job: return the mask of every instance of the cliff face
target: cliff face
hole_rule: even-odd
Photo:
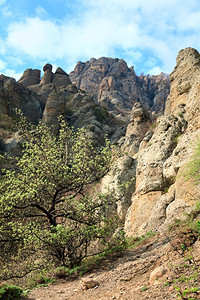
[[[131,205],[128,210],[125,220],[125,230],[130,235],[156,229],[161,230],[167,227],[173,218],[181,217],[184,211],[189,211],[191,206],[200,195],[199,187],[186,180],[184,175],[186,162],[188,162],[192,153],[193,144],[197,141],[200,133],[199,110],[199,104],[200,92],[199,88],[200,78],[200,55],[195,49],[189,48],[180,51],[178,55],[176,67],[170,76],[171,82],[171,91],[166,103],[165,115],[159,118],[153,127],[153,133],[148,140],[145,136],[140,144],[138,153],[133,156],[137,162],[137,166],[135,174],[136,182],[136,187],[131,200]]]
[[[20,109],[30,122],[37,123],[40,118],[41,120],[42,114],[42,104],[39,96],[33,92],[27,89],[20,85],[12,78],[7,77],[1,74],[0,79],[0,126],[1,130],[5,129],[10,129],[12,122],[13,118],[15,118],[15,109]]]
[[[63,115],[69,125],[78,128],[85,128],[96,146],[101,145],[106,134],[113,142],[117,142],[125,133],[125,123],[118,120],[110,114],[108,110],[97,103],[92,96],[88,96],[85,92],[78,90],[76,86],[72,84],[67,73],[60,68],[57,68],[56,73],[52,72],[52,65],[46,64],[43,69],[44,73],[42,78],[40,78],[40,70],[27,69],[17,83],[14,79],[2,75],[0,79],[0,138],[1,147],[5,150],[9,149],[10,154],[19,153],[16,150],[16,137],[12,131],[12,126],[16,119],[15,112],[16,108],[20,109],[30,122],[37,123],[41,118],[47,125],[54,125],[56,131],[58,127],[58,116]]]
[[[126,117],[130,112],[134,103],[139,102],[145,107],[151,111],[155,111],[157,113],[162,113],[164,109],[166,100],[169,93],[169,88],[170,84],[168,76],[163,73],[157,76],[144,76],[142,75],[138,77],[135,73],[133,67],[129,68],[123,59],[115,59],[102,57],[98,59],[93,58],[86,62],[78,62],[73,72],[69,75],[72,82],[79,88],[94,96],[97,102],[107,107],[109,111],[112,111],[113,113],[122,117]]]

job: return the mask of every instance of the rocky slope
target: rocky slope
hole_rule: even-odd
[[[170,84],[168,75],[162,73],[157,76],[142,75],[138,77],[135,72],[133,67],[129,68],[123,59],[115,59],[103,57],[97,59],[93,58],[86,62],[78,62],[73,72],[69,74],[71,81],[79,88],[94,96],[97,102],[107,107],[109,111],[112,111],[113,113],[122,117],[128,117],[134,103],[139,102],[148,109],[157,113],[163,113],[166,101],[169,91]]]
[[[180,51],[178,55],[176,67],[170,76],[171,84],[171,91],[166,103],[165,115],[161,117],[151,126],[151,130],[147,132],[143,139],[139,145],[139,150],[136,154],[132,156],[137,166],[135,173],[135,189],[131,199],[131,205],[128,210],[125,220],[125,230],[129,235],[140,234],[152,230],[161,230],[166,229],[172,219],[182,217],[182,213],[190,210],[191,206],[200,195],[198,186],[194,186],[191,182],[186,180],[184,174],[184,169],[186,164],[189,160],[192,153],[193,144],[197,141],[200,133],[199,112],[199,101],[200,95],[199,91],[200,73],[200,55],[195,49],[189,48]],[[126,135],[130,136],[130,131],[128,130]],[[141,123],[142,129],[144,128],[143,122]],[[136,137],[140,136],[137,133]],[[135,129],[133,133],[135,136]],[[130,148],[131,144],[127,146]]]
[[[174,281],[182,290],[187,288],[187,285],[179,280],[181,275],[185,275],[183,266],[186,265],[185,259],[180,257],[173,249],[166,237],[159,236],[152,238],[138,247],[131,249],[125,251],[124,255],[118,258],[114,257],[108,257],[104,263],[88,274],[85,274],[83,278],[75,278],[70,280],[69,278],[63,279],[52,285],[45,287],[40,287],[31,291],[28,297],[22,299],[39,300],[45,300],[49,299],[64,300],[70,299],[79,300],[95,300],[99,299],[104,300],[139,300],[150,299],[163,300],[178,299],[177,292],[173,283]],[[193,255],[197,266],[200,266],[200,254],[199,250],[200,244],[198,240],[193,247]],[[199,299],[199,294],[194,293],[190,299]],[[199,284],[199,279],[196,280]]]

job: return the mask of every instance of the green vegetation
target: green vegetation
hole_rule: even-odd
[[[0,286],[0,300],[17,300],[21,298],[19,297],[23,294],[23,290],[17,286],[4,284]]]
[[[141,244],[146,242],[151,238],[157,235],[158,235],[158,233],[153,231],[150,231],[145,234],[141,236],[132,237],[128,237],[127,240],[127,248],[131,249],[132,248],[136,247]]]
[[[170,242],[174,251],[178,253],[183,259],[184,257],[185,262],[177,266],[173,266],[174,272],[177,275],[174,280],[174,287],[177,292],[177,297],[181,299],[198,299],[200,292],[199,282],[200,274],[200,269],[195,260],[192,249],[192,245],[199,239],[200,235],[200,221],[196,218],[200,217],[199,202],[193,210],[188,214],[184,220],[177,220],[171,225],[170,230],[172,233],[172,239]]]
[[[174,250],[183,258],[186,262],[174,267],[175,273],[179,275],[177,277],[174,281],[174,286],[177,292],[177,297],[181,299],[199,299],[200,295],[200,284],[199,280],[200,276],[200,268],[195,259],[193,253],[192,246],[200,237],[200,202],[198,199],[194,208],[189,213],[185,214],[185,218],[182,220],[175,220],[169,229],[172,234],[172,238],[170,242]],[[200,141],[199,141],[194,149],[194,153],[190,161],[187,165],[185,175],[186,179],[190,179],[194,184],[200,184]]]
[[[68,128],[63,119],[59,119],[60,130],[56,136],[53,130],[41,122],[35,127],[31,127],[22,116],[20,126],[22,135],[25,141],[21,157],[15,158],[16,170],[4,170],[0,183],[0,254],[3,259],[0,263],[0,279],[20,278],[38,269],[63,266],[71,269],[80,265],[84,258],[107,251],[124,244],[124,233],[118,229],[118,219],[114,216],[110,218],[106,218],[106,209],[116,201],[115,195],[97,194],[92,190],[93,185],[99,181],[109,170],[112,163],[112,153],[109,141],[103,148],[95,148],[85,132],[81,130],[74,132]]]
[[[101,122],[105,120],[109,115],[109,113],[106,107],[102,106],[102,107],[99,105],[95,105],[94,108],[94,114],[98,121]]]
[[[194,152],[192,157],[189,163],[187,164],[186,169],[186,179],[190,179],[196,184],[200,183],[200,141],[199,139],[195,147],[194,148]]]

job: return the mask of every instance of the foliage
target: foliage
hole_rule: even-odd
[[[31,289],[36,288],[34,287],[39,287],[46,286],[51,283],[55,283],[56,280],[53,278],[52,278],[44,273],[45,272],[40,272],[40,273],[36,275],[32,278],[29,280],[28,284],[28,288]]]
[[[142,292],[145,292],[148,288],[145,286],[144,285],[141,289]]]
[[[117,245],[113,247],[95,255],[89,256],[84,258],[79,266],[78,266],[71,268],[66,267],[62,266],[57,268],[53,271],[55,278],[59,278],[73,277],[82,276],[86,273],[97,268],[106,263],[109,259],[113,262],[114,257],[119,257],[120,254],[121,256],[123,252],[127,247],[127,243],[125,238],[124,240],[124,234],[122,230],[121,233],[121,239],[115,244]]]
[[[194,243],[199,239],[200,235],[200,224],[199,220],[194,219],[199,215],[199,203],[197,203],[196,208],[192,210],[189,214],[187,214],[185,219],[181,221],[177,219],[171,226],[170,230],[173,231],[173,237],[174,235],[173,241],[170,242],[173,248],[178,254],[184,258],[185,262],[184,264],[175,267],[175,271],[178,275],[178,276],[174,283],[174,286],[177,292],[178,297],[182,299],[196,299],[200,294],[199,282],[200,274],[200,269],[196,262],[191,248]]]
[[[118,226],[118,218],[107,219],[105,212],[107,207],[116,201],[114,195],[109,197],[105,194],[95,194],[92,190],[92,185],[100,180],[109,170],[112,163],[112,153],[110,144],[107,140],[105,146],[100,148],[95,148],[84,130],[79,130],[75,132],[68,127],[62,118],[59,119],[59,131],[56,135],[53,130],[41,122],[35,127],[31,127],[22,115],[20,126],[22,135],[25,141],[21,157],[16,158],[16,170],[5,170],[0,182],[0,253],[4,260],[4,264],[0,266],[3,273],[2,277],[16,269],[15,276],[19,278],[44,265],[52,263],[59,266],[73,267],[80,264],[84,257],[88,257],[91,244],[96,243],[94,254],[105,251],[117,243],[123,243],[120,233],[113,234]],[[23,273],[21,267],[25,268]]]
[[[19,287],[12,285],[10,285],[4,284],[0,286],[0,300],[16,300],[21,298],[19,297],[23,294],[23,290]]]
[[[185,175],[186,179],[192,179],[193,182],[197,184],[200,183],[200,141],[199,139],[195,146],[193,150],[193,154],[190,161],[189,162],[186,167],[186,173]]]
[[[157,235],[158,235],[158,233],[153,231],[150,231],[145,234],[141,236],[132,237],[128,237],[127,240],[127,248],[132,248],[136,247],[142,243],[146,242],[151,238]]]
[[[173,234],[173,238],[170,242],[173,248],[185,261],[185,263],[175,267],[175,273],[177,274],[177,278],[174,281],[174,286],[177,292],[178,298],[183,299],[199,299],[200,295],[200,285],[199,287],[200,270],[199,266],[196,261],[193,254],[192,246],[200,237],[200,201],[197,201],[195,206],[189,213],[185,214],[185,218],[182,220],[175,220],[173,224],[170,226],[170,230]],[[196,184],[200,184],[200,139],[194,149],[194,153],[190,161],[187,165],[187,170],[185,174],[186,179],[190,179]]]

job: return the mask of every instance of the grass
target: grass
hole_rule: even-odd
[[[186,216],[184,220],[175,220],[168,230],[173,233],[173,238],[170,243],[175,252],[176,252],[186,261],[180,265],[173,267],[174,271],[177,275],[174,281],[174,287],[176,290],[178,299],[200,299],[200,268],[194,258],[192,246],[200,237],[200,219],[199,221],[200,213],[200,202],[197,202],[196,206],[190,213],[185,215]]]
[[[127,240],[127,248],[130,249],[136,247],[144,242],[148,241],[151,238],[157,235],[159,233],[152,231],[150,231],[145,234],[139,237],[129,237]]]

